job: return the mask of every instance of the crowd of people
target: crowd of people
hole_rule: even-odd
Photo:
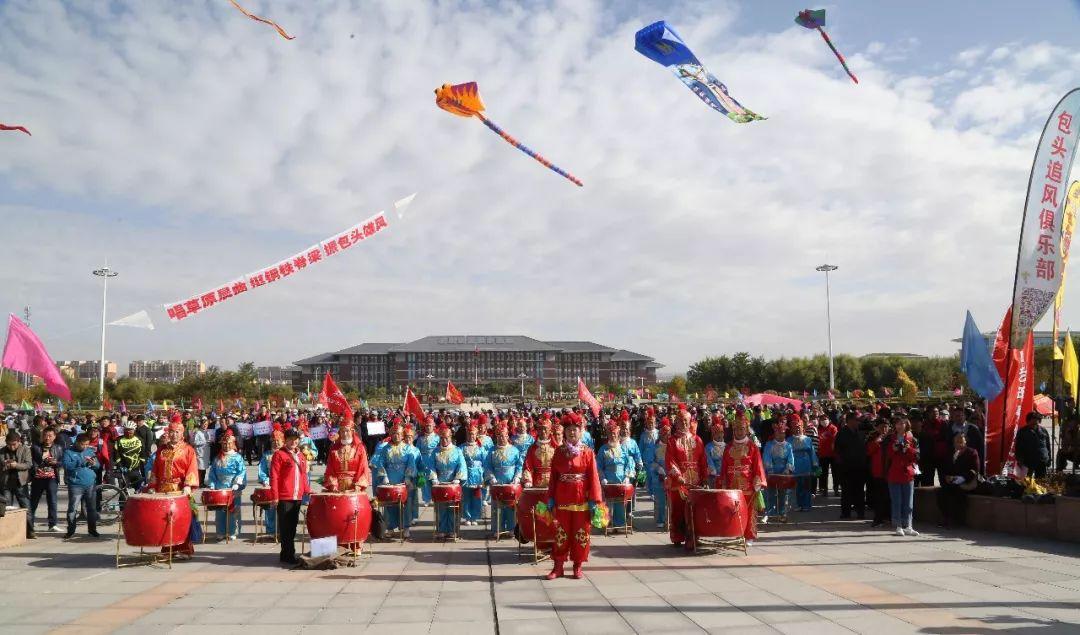
[[[447,482],[464,488],[459,522],[468,527],[482,523],[492,487],[508,484],[550,489],[547,504],[559,528],[553,548],[554,576],[562,575],[565,561],[572,561],[576,578],[588,556],[590,522],[603,502],[602,486],[615,483],[638,486],[638,495],[652,498],[656,528],[668,531],[672,544],[693,548],[696,540],[686,514],[689,489],[706,488],[741,490],[750,509],[743,537],[752,544],[759,524],[787,522],[790,513],[808,512],[822,497],[840,496],[840,519],[864,519],[870,510],[872,527],[889,527],[899,536],[918,536],[912,525],[914,486],[937,484],[943,526],[961,521],[966,495],[983,472],[984,421],[970,403],[902,409],[880,403],[863,406],[808,401],[799,411],[784,405],[746,407],[742,404],[616,406],[595,416],[586,409],[515,408],[471,413],[440,409],[416,417],[398,409],[362,410],[352,421],[322,409],[254,409],[225,412],[109,413],[102,415],[65,413],[7,417],[0,429],[7,443],[0,451],[4,493],[9,504],[27,508],[27,536],[34,539],[40,499],[46,497],[48,531],[58,531],[57,499],[61,474],[69,494],[65,536],[73,536],[80,511],[85,514],[89,535],[97,536],[96,487],[107,481],[135,491],[188,492],[196,488],[233,489],[237,506],[248,483],[248,466],[258,465],[258,486],[271,488],[277,506],[265,513],[266,532],[280,534],[282,562],[296,563],[294,539],[301,506],[312,490],[312,465],[327,465],[321,485],[327,491],[372,491],[382,485],[406,486],[409,495],[403,507],[384,507],[386,529],[408,537],[422,506],[433,505],[432,486]],[[1015,455],[1020,470],[1042,477],[1050,464],[1049,440],[1035,413],[1017,435]],[[1077,422],[1074,416],[1063,425],[1058,467],[1077,460]],[[435,536],[457,536],[458,515],[435,503]],[[239,513],[217,512],[215,530],[219,537],[237,537]],[[490,533],[515,532],[515,514],[490,514]],[[632,503],[610,509],[612,525],[626,525]]]

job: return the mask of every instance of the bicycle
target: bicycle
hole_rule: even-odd
[[[100,485],[95,486],[94,493],[97,501],[99,516],[99,523],[104,524],[115,521],[123,509],[129,495],[129,488],[134,489],[139,481],[132,481],[128,468],[119,466],[111,469],[104,477]]]

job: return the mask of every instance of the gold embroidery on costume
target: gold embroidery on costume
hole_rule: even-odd
[[[579,528],[575,535],[577,542],[583,547],[589,546],[590,536],[585,528]]]
[[[567,540],[567,534],[561,525],[557,527],[555,535],[555,541],[557,545],[561,546],[566,544]]]

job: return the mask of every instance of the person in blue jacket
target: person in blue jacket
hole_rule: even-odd
[[[477,526],[481,520],[485,489],[484,474],[488,451],[479,440],[477,434],[478,423],[474,420],[467,424],[467,434],[466,441],[461,448],[466,466],[466,477],[463,490],[462,513],[464,519],[463,524],[470,526]]]
[[[621,427],[619,423],[613,421],[609,423],[607,441],[596,454],[597,469],[602,485],[617,484],[630,484],[635,476],[635,471],[633,459],[622,445]],[[610,509],[612,516],[611,525],[620,527],[626,525],[627,504],[613,503]]]
[[[710,429],[711,441],[705,445],[705,449],[706,459],[709,470],[708,486],[712,488],[716,488],[715,482],[722,473],[722,460],[726,446],[724,439],[725,430],[723,424],[718,421],[713,423]]]
[[[446,424],[440,424],[436,432],[440,442],[431,455],[427,465],[432,486],[443,484],[460,485],[467,477],[467,466],[463,452],[451,442],[452,432]],[[434,535],[435,539],[448,538],[457,534],[457,525],[455,512],[449,504],[435,503],[435,530]]]
[[[646,473],[645,490],[652,496],[654,491],[655,471],[652,467],[659,441],[659,432],[657,428],[654,410],[649,406],[646,411],[644,428],[639,438],[638,445],[640,450],[642,463]]]
[[[233,503],[228,511],[221,509],[215,510],[215,521],[217,534],[220,540],[227,534],[232,540],[238,539],[240,520],[239,515],[241,496],[247,482],[246,463],[236,449],[236,441],[231,432],[226,433],[221,441],[221,450],[208,469],[206,475],[206,485],[209,490],[233,490]],[[228,527],[225,525],[228,518]]]
[[[414,491],[414,481],[418,468],[413,450],[405,441],[403,426],[398,422],[392,426],[388,443],[380,448],[372,462],[375,485],[404,485]],[[405,537],[409,537],[409,513],[407,508],[403,518],[399,514],[398,505],[391,505],[384,508],[385,520],[389,530],[401,529]]]
[[[486,458],[485,471],[485,478],[490,485],[503,484],[521,484],[524,458],[515,446],[509,443],[509,434],[505,424],[498,424],[495,433],[495,446]],[[496,514],[492,513],[491,531],[493,536],[498,532],[512,532],[516,524],[515,510],[503,508],[498,515],[500,527],[496,526]]]
[[[271,435],[271,448],[260,458],[258,474],[258,480],[260,485],[264,487],[269,487],[270,483],[270,467],[274,453],[284,447],[284,435],[283,431],[279,429],[274,429]],[[263,516],[265,531],[267,534],[276,535],[276,506],[270,506],[265,509]]]
[[[421,434],[416,438],[415,445],[420,454],[423,465],[430,465],[432,460],[432,456],[436,449],[440,444],[440,437],[435,430],[435,421],[433,416],[429,415],[423,420]],[[431,483],[428,479],[420,489],[423,505],[426,506],[430,504],[432,500],[431,491]]]
[[[792,475],[794,471],[794,456],[791,444],[786,439],[786,424],[783,419],[778,419],[773,425],[774,438],[766,443],[762,455],[766,475]],[[786,522],[789,500],[789,490],[772,487],[767,487],[766,494],[766,509],[762,520],[764,524],[770,515],[777,515],[781,522]]]
[[[812,506],[813,492],[813,485],[820,470],[817,456],[813,443],[813,439],[805,434],[803,421],[794,413],[791,417],[794,433],[788,441],[792,448],[794,460],[794,473],[796,477],[796,504],[800,512],[810,511]]]
[[[98,462],[96,449],[88,447],[88,434],[82,433],[77,435],[74,447],[65,450],[62,461],[65,481],[68,491],[67,530],[64,539],[70,539],[75,534],[78,511],[81,504],[85,510],[89,535],[99,537],[96,527],[98,519],[98,513],[94,493],[97,476],[96,468]]]

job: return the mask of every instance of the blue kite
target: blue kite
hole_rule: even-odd
[[[658,21],[639,30],[635,36],[635,49],[644,56],[668,68],[696,95],[709,106],[725,115],[737,124],[767,119],[740,105],[728,92],[728,88],[706,69],[673,29],[663,21]]]

